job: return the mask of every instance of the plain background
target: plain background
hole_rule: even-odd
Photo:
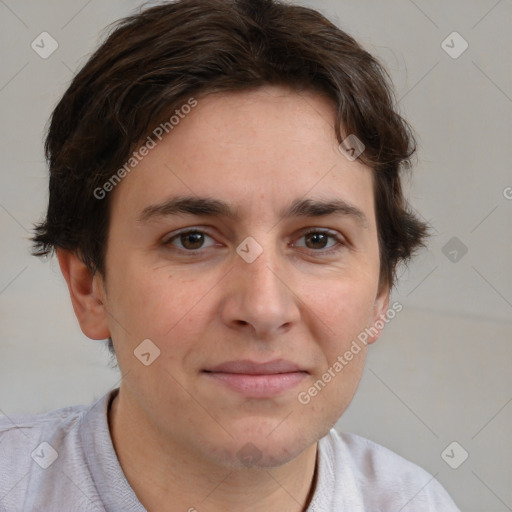
[[[392,297],[405,307],[386,328],[379,342],[371,348],[365,374],[353,404],[336,426],[341,430],[358,433],[388,447],[427,469],[447,488],[461,509],[470,512],[512,511],[512,371],[512,268],[512,177],[511,135],[512,131],[512,1],[334,0],[300,3],[317,8],[360,41],[363,46],[382,60],[393,77],[402,113],[410,121],[419,137],[418,163],[405,183],[412,206],[434,226],[434,237],[409,268],[401,270],[401,280]],[[79,330],[56,259],[42,262],[30,255],[29,236],[33,223],[42,217],[47,203],[47,172],[41,146],[48,117],[74,74],[99,43],[102,29],[109,23],[134,11],[139,1],[4,0],[0,2],[1,67],[0,72],[1,149],[0,228],[0,414],[42,412],[67,405],[92,402],[119,383],[119,372],[108,367],[109,356],[102,343],[89,340]],[[42,31],[48,31],[60,46],[48,59],[42,59],[31,47],[31,43]],[[456,463],[466,450],[470,457],[456,469],[449,467],[440,455],[453,440],[460,444],[449,454]],[[455,59],[441,47],[445,38],[452,54],[464,48],[456,30],[468,44],[467,50]]]

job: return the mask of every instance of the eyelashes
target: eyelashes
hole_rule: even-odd
[[[218,246],[218,244],[214,244],[204,247],[204,242],[206,238],[214,239],[208,232],[198,228],[192,228],[176,233],[164,240],[163,245],[184,254],[200,254],[206,251],[208,248]],[[335,243],[329,247],[310,248],[306,247],[309,252],[322,255],[329,255],[338,252],[346,246],[345,242],[338,233],[323,229],[311,229],[301,234],[298,238],[300,240],[306,238],[322,245],[324,241],[332,240]],[[176,247],[175,242],[181,243],[181,247]]]

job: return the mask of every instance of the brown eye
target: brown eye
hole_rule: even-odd
[[[211,238],[208,234],[202,231],[198,230],[190,230],[188,231],[182,232],[175,235],[164,242],[165,245],[174,245],[174,242],[178,241],[180,245],[176,248],[190,252],[202,249],[205,242],[205,238]]]
[[[310,245],[306,244],[308,248],[315,249],[324,249],[330,237],[323,233],[311,233],[306,235],[305,234],[305,239],[310,242]]]
[[[320,254],[330,254],[339,251],[345,244],[342,238],[339,237],[337,233],[321,230],[312,230],[299,237],[306,241],[305,245],[299,245],[299,247],[304,247]],[[327,245],[330,239],[334,242],[330,245]]]
[[[204,242],[204,234],[197,232],[190,232],[180,235],[180,240],[182,244],[186,249],[194,250],[200,248]]]

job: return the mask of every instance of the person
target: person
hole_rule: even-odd
[[[74,405],[43,414],[3,417],[0,422],[0,511],[141,511],[390,512],[459,510],[442,486],[427,472],[384,447],[354,434],[338,433],[333,427],[351,402],[361,377],[367,350],[401,305],[389,303],[397,267],[426,242],[429,227],[415,216],[402,194],[401,175],[415,151],[414,133],[398,112],[390,79],[380,63],[348,35],[315,10],[275,0],[180,0],[143,8],[137,14],[123,18],[77,74],[53,112],[45,144],[50,174],[48,212],[33,233],[34,255],[42,256],[56,253],[81,330],[91,339],[106,340],[121,373],[120,385],[91,405]]]

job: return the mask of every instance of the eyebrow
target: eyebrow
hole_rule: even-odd
[[[147,222],[151,220],[173,215],[184,214],[213,217],[222,217],[234,220],[239,219],[238,209],[231,207],[228,203],[214,198],[190,196],[176,196],[168,199],[161,203],[149,206],[144,209],[138,218],[138,222]],[[329,200],[309,199],[296,199],[286,208],[280,212],[280,218],[307,217],[319,217],[331,215],[347,216],[353,218],[364,227],[368,228],[368,221],[363,211],[351,204],[339,198],[334,198]]]

